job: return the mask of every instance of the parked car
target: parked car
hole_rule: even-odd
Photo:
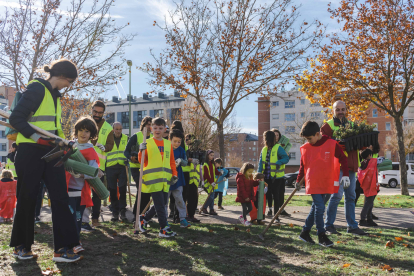
[[[396,188],[396,187],[401,184],[399,183],[400,179],[399,162],[393,162],[392,165],[392,170],[388,170],[379,172],[378,179],[379,184],[382,186],[388,186],[391,188]],[[412,163],[407,163],[407,177],[408,185],[414,185],[414,164]]]
[[[236,187],[237,185],[235,177],[239,172],[240,168],[232,167],[227,167],[226,169],[229,171],[228,180],[229,187]]]
[[[295,187],[297,177],[299,173],[299,171],[298,171],[294,173],[289,173],[285,174],[284,179],[285,177],[285,186],[294,187]]]

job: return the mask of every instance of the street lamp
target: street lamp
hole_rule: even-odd
[[[131,60],[127,60],[127,64],[129,67],[129,136],[131,139],[131,70],[132,62]]]

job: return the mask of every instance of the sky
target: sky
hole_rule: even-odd
[[[128,22],[131,24],[124,31],[137,34],[134,39],[125,50],[125,58],[133,61],[131,84],[131,93],[133,96],[142,97],[142,93],[152,90],[148,84],[148,75],[136,69],[136,66],[139,66],[146,62],[152,62],[153,60],[150,54],[150,49],[157,53],[166,47],[164,33],[157,27],[153,25],[154,21],[163,22],[166,14],[175,7],[172,0],[119,0],[114,2],[111,14],[118,24],[124,24]],[[337,25],[331,18],[327,10],[330,1],[335,8],[338,4],[340,0],[304,0],[302,1],[292,1],[296,5],[302,4],[300,10],[301,18],[309,22],[316,18],[328,27],[327,32],[336,31]],[[249,100],[243,100],[236,105],[235,112],[236,121],[242,126],[242,132],[252,133],[257,135],[258,129],[257,124],[258,110],[256,101],[258,96],[249,96]],[[127,74],[124,79],[118,86],[108,90],[104,96],[107,99],[118,95],[118,91],[122,98],[126,98],[125,93],[129,93],[129,79]],[[17,1],[9,0],[0,0],[0,13],[7,6],[11,6]],[[68,2],[64,0],[60,9],[64,9]],[[262,0],[262,2],[269,2],[271,1]]]

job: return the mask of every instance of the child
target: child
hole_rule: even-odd
[[[364,205],[362,209],[361,214],[360,226],[378,226],[373,220],[372,215],[372,211],[375,198],[379,190],[377,164],[377,158],[372,158],[373,153],[371,149],[366,149],[360,154],[363,160],[359,169],[358,170],[358,180],[364,193],[365,197]]]
[[[186,184],[184,180],[184,176],[182,166],[186,166],[188,164],[185,150],[180,146],[184,136],[182,132],[178,130],[172,130],[169,134],[169,139],[171,142],[173,149],[175,162],[177,170],[178,181],[174,184],[170,186],[169,190],[169,194],[168,199],[172,195],[175,200],[176,211],[174,213],[179,216],[180,227],[185,228],[192,226],[186,220],[187,213],[186,210],[186,206],[183,199],[183,188]],[[166,206],[166,214],[168,209],[168,203]]]
[[[305,177],[306,194],[311,194],[313,201],[312,206],[302,231],[299,237],[300,240],[313,244],[315,244],[310,235],[310,231],[315,223],[318,235],[319,244],[325,247],[333,246],[333,242],[326,236],[324,225],[323,216],[325,208],[324,199],[326,194],[334,194],[339,188],[339,182],[340,169],[339,162],[342,168],[343,172],[342,182],[349,180],[349,174],[347,162],[347,158],[338,143],[327,136],[321,134],[319,124],[313,121],[307,121],[302,127],[300,135],[305,138],[308,142],[301,146],[301,160],[296,189],[299,191],[301,187],[299,184],[303,177]]]
[[[215,165],[217,169],[221,174],[217,181],[217,189],[215,190],[215,194],[214,199],[218,197],[219,197],[218,202],[218,209],[220,210],[224,210],[224,208],[222,206],[222,202],[224,189],[227,189],[228,186],[227,179],[225,176],[228,174],[228,170],[223,167],[222,166],[223,161],[219,158],[216,158],[214,161]]]
[[[251,223],[255,225],[264,225],[264,224],[263,220],[257,220],[258,216],[259,190],[259,186],[255,186],[257,187],[254,187],[254,196],[251,200],[252,206],[252,210],[250,213]],[[266,193],[268,188],[268,184],[266,182],[265,184],[263,198],[264,199],[263,204],[263,216],[264,218],[266,207]],[[253,179],[255,180],[260,179],[264,179],[264,175],[260,173],[256,173]]]
[[[214,164],[214,151],[210,150],[207,150],[206,155],[206,162],[203,166],[203,170],[204,188],[206,191],[210,196],[207,198],[205,206],[206,207],[202,209],[203,214],[218,215],[214,210],[214,193],[213,191],[217,188],[216,183],[216,176],[222,175],[221,174],[217,169]],[[210,209],[210,213],[207,212],[207,207],[211,208]]]
[[[150,193],[154,204],[145,214],[139,216],[139,228],[141,232],[146,233],[148,221],[152,219],[156,213],[160,226],[159,237],[164,237],[168,238],[177,235],[171,229],[167,222],[167,218],[165,206],[168,204],[168,193],[171,185],[174,185],[178,180],[174,156],[173,148],[169,140],[163,139],[166,123],[164,119],[159,117],[152,119],[151,128],[153,134],[152,138],[148,139],[146,143],[140,143],[139,162],[144,165],[142,184],[142,193]],[[143,149],[145,152],[145,157],[144,162],[141,161]]]
[[[82,218],[85,208],[93,206],[93,201],[92,203],[90,186],[86,181],[86,179],[93,179],[94,177],[75,173],[71,168],[66,171],[66,180],[68,188],[69,202],[69,206],[76,224],[78,236],[79,238],[82,224]],[[81,117],[75,124],[75,130],[73,135],[77,144],[77,148],[92,167],[99,168],[99,158],[94,148],[93,144],[89,143],[89,140],[96,138],[98,131],[97,125],[93,119],[89,117]],[[80,243],[72,249],[76,254],[85,250]],[[104,174],[99,170],[98,176],[99,178]]]
[[[254,192],[253,188],[259,185],[259,180],[254,180],[252,175],[254,170],[254,165],[250,163],[244,163],[241,168],[239,173],[236,175],[237,191],[237,196],[235,201],[241,203],[243,212],[243,215],[240,216],[239,219],[242,224],[246,226],[250,226],[251,224],[247,219],[247,215],[252,211],[252,207],[251,200],[254,196]]]
[[[13,173],[11,170],[3,169],[1,173],[0,188],[0,222],[10,222],[13,217],[14,213],[14,209],[16,205],[16,188],[17,182],[13,178]]]

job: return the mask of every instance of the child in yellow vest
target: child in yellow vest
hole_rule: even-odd
[[[167,222],[167,218],[165,206],[168,204],[168,193],[171,185],[175,184],[178,180],[173,150],[170,140],[163,139],[163,135],[165,131],[166,123],[164,119],[160,118],[156,118],[152,120],[151,129],[153,134],[153,138],[148,139],[146,143],[141,143],[140,147],[139,158],[140,164],[144,163],[142,187],[142,193],[150,193],[154,204],[144,215],[140,215],[139,220],[139,225],[140,231],[144,233],[147,232],[147,223],[157,214],[160,227],[159,237],[171,237],[177,235],[171,229]],[[143,163],[141,160],[141,156],[143,150],[145,150],[145,158]]]

